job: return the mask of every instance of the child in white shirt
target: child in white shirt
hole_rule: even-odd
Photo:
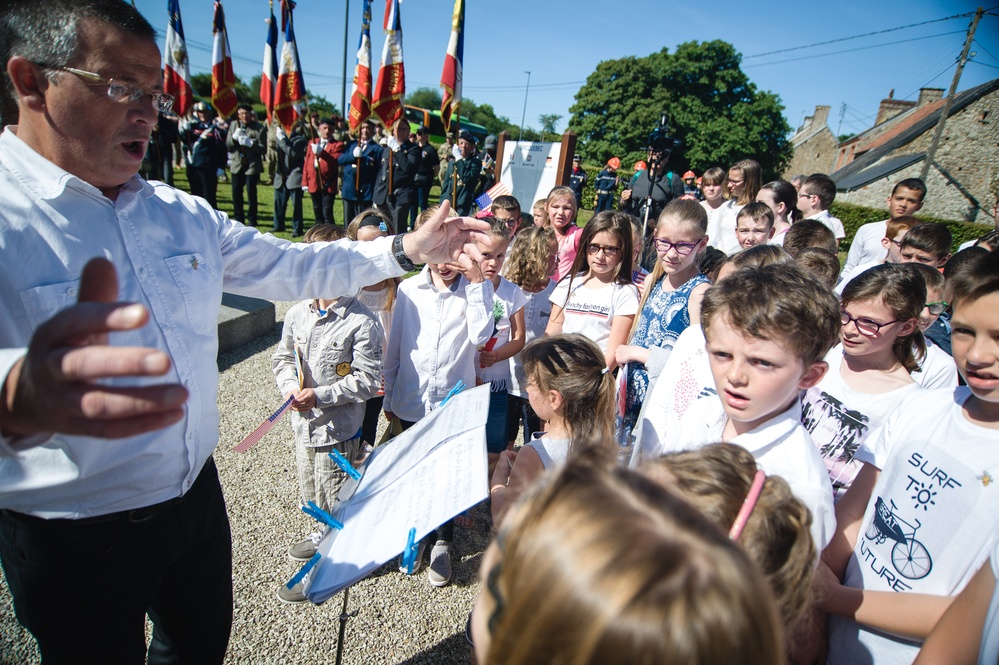
[[[385,360],[385,410],[387,419],[398,418],[405,430],[438,406],[459,380],[472,387],[476,378],[475,347],[486,344],[493,330],[493,284],[484,277],[478,264],[469,260],[463,264],[428,264],[419,274],[405,280],[399,285]],[[434,543],[428,579],[433,586],[445,586],[451,577],[450,547],[453,537],[454,520],[450,520],[427,538]],[[417,228],[434,212],[434,208],[428,208],[418,219]]]
[[[962,388],[925,391],[905,402],[868,441],[856,456],[865,464],[837,508],[837,531],[832,543],[824,553],[826,589],[819,597],[824,610],[830,613],[829,663],[911,663],[921,643],[955,597],[988,559],[999,531],[999,413],[999,253],[982,255],[954,284],[952,348],[957,366],[968,385]]]

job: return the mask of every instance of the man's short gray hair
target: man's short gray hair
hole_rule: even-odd
[[[0,8],[0,56],[5,68],[11,57],[20,56],[33,62],[61,66],[69,65],[78,54],[78,25],[81,19],[89,18],[101,21],[139,38],[155,40],[156,30],[131,4],[121,0],[4,0]],[[17,123],[18,115],[16,93],[10,77],[6,75],[3,89],[0,93],[0,126]],[[51,72],[50,77],[59,75]]]

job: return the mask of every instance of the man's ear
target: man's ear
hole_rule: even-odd
[[[828,363],[822,360],[813,363],[808,367],[799,382],[798,387],[803,390],[813,387],[818,384],[825,375],[828,370]]]
[[[12,56],[7,64],[7,74],[11,81],[15,91],[17,103],[31,110],[40,111],[44,109],[45,103],[44,93],[49,85],[49,80],[44,76],[43,70],[30,61],[20,56]]]

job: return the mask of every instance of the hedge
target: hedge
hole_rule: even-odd
[[[858,229],[864,224],[885,220],[888,216],[888,210],[834,202],[830,209],[830,213],[842,221],[847,236],[841,243],[841,251],[848,251],[853,238]],[[976,239],[991,230],[990,226],[975,223],[938,218],[917,213],[916,218],[922,222],[934,222],[942,224],[950,230],[953,242],[952,251],[956,252],[959,246],[966,241]]]

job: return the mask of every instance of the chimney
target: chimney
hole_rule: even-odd
[[[831,107],[827,105],[816,105],[811,125],[812,131],[815,131],[827,126],[829,114]]]
[[[878,111],[874,125],[876,126],[916,106],[915,102],[893,99],[894,89],[892,89],[889,94],[888,98],[883,99],[880,103]]]
[[[944,89],[940,88],[921,88],[918,99],[916,103],[917,108],[938,101],[943,98]]]

